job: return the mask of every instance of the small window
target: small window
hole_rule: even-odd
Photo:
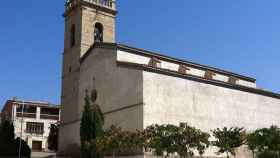
[[[103,25],[101,23],[97,23],[95,24],[94,33],[94,41],[97,42],[103,42]]]
[[[76,33],[75,29],[75,25],[74,24],[71,26],[70,37],[70,44],[72,48],[75,44],[76,39],[75,38],[75,31]]]

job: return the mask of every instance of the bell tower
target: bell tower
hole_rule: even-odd
[[[115,43],[115,18],[117,13],[116,8],[115,0],[67,0],[65,7],[65,13],[63,14],[65,18],[65,51],[66,51],[75,47],[81,47],[80,57],[89,47],[95,42],[106,42]]]
[[[79,141],[79,127],[74,127],[73,123],[81,118],[78,112],[79,80],[80,72],[80,59],[93,44],[97,42],[104,42],[115,43],[115,20],[117,12],[115,0],[67,0],[65,4],[65,11],[63,15],[65,19],[64,47],[63,60],[62,83],[61,106],[62,113],[61,114],[61,120],[62,126],[61,128],[63,133],[60,139],[63,143],[60,144],[59,151],[66,150],[66,145],[78,143]],[[70,134],[68,137],[66,133]],[[72,130],[65,130],[70,129]]]

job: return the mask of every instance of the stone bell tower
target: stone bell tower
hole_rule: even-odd
[[[59,150],[63,152],[67,150],[67,146],[75,144],[79,144],[79,126],[80,115],[78,112],[79,81],[80,71],[80,59],[95,42],[108,42],[115,43],[115,19],[117,14],[115,0],[67,0],[65,4],[65,11],[63,15],[65,19],[64,47],[63,60],[62,84],[61,105],[62,105],[60,139]]]

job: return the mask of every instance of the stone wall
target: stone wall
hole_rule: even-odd
[[[139,70],[131,69],[123,67],[118,67],[116,61],[116,53],[114,49],[108,49],[96,48],[87,58],[83,63],[81,67],[81,71],[79,95],[79,113],[82,114],[84,102],[85,90],[87,89],[89,90],[96,89],[98,93],[97,103],[101,106],[102,110],[105,114],[106,122],[107,127],[113,124],[128,129],[136,129],[143,127],[142,110],[143,97],[142,86],[142,72]]]
[[[79,92],[80,66],[80,59],[89,49],[93,45],[94,41],[94,27],[97,22],[101,23],[103,26],[103,34],[104,42],[115,42],[115,12],[107,11],[102,11],[95,6],[95,7],[87,3],[81,3],[79,4],[75,3],[75,5],[70,8],[66,8],[65,17],[64,49],[63,58],[62,88],[61,100],[62,110],[61,121],[62,123],[60,133],[59,150],[63,153],[67,148],[67,144],[74,144],[79,142],[79,126],[78,126],[81,113],[81,109],[79,99]],[[73,24],[75,27],[75,45],[71,46],[71,31]]]
[[[143,101],[142,72],[139,70],[131,69],[124,67],[118,67],[116,61],[116,53],[114,49],[108,49],[96,48],[87,58],[82,64],[80,69],[79,92],[79,98],[78,103],[76,106],[79,117],[74,121],[62,125],[60,136],[60,144],[64,144],[61,149],[67,150],[67,145],[80,144],[79,136],[80,118],[81,118],[84,104],[85,91],[88,90],[89,92],[93,89],[97,89],[98,95],[97,101],[105,115],[105,129],[113,125],[119,126],[125,129],[132,130],[139,129],[143,129]],[[64,115],[71,117],[72,113],[64,113]]]

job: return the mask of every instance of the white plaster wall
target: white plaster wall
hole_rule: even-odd
[[[118,50],[117,53],[117,61],[129,62],[133,63],[142,64],[148,64],[150,60],[150,58],[145,56],[138,55],[131,53],[126,52],[124,51]]]
[[[47,149],[47,139],[49,135],[50,129],[51,124],[55,124],[58,122],[55,120],[42,119],[24,118],[23,120],[22,129],[22,139],[26,141],[31,149],[32,147],[32,141],[42,141],[42,149]],[[39,135],[26,133],[26,126],[27,122],[33,122],[44,123],[44,131],[43,135]],[[21,135],[21,118],[17,117],[14,121],[15,132],[15,136],[18,137],[20,137]]]
[[[253,130],[257,128],[268,127],[272,125],[276,125],[280,126],[280,100],[260,95],[240,91],[216,86],[192,81],[188,80],[155,73],[143,71],[143,89],[144,111],[144,128],[152,124],[164,124],[168,123],[177,125],[181,122],[186,122],[204,131],[208,132],[212,129],[224,127],[224,126],[231,127],[233,126],[244,127],[248,130]],[[212,149],[208,154],[208,156],[215,156]]]
[[[190,71],[189,69],[188,74],[194,75],[195,76],[204,77],[205,73],[206,72],[198,69],[192,68],[190,68]]]
[[[223,81],[224,82],[228,82],[229,78],[230,77],[222,75],[218,74],[215,74],[217,75],[213,76],[213,79],[216,80]]]
[[[179,69],[179,64],[176,64],[169,62],[162,61],[161,66],[161,68],[166,69],[173,71],[178,71]]]
[[[257,88],[257,84],[255,83],[242,80],[238,80],[237,83],[237,84],[250,87],[255,88]]]

